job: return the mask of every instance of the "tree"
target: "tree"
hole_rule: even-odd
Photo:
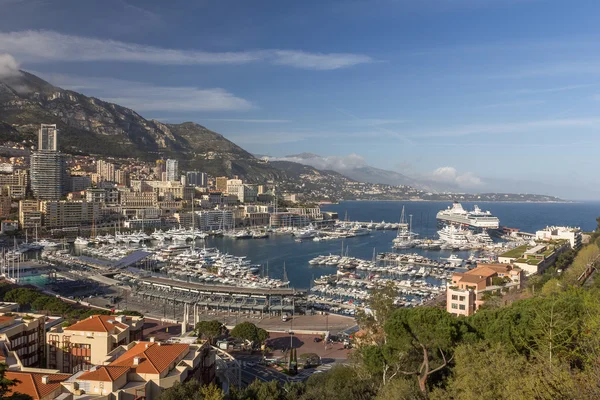
[[[392,282],[388,282],[386,285],[380,288],[373,290],[368,303],[369,307],[368,310],[362,310],[357,313],[357,318],[359,326],[367,332],[374,343],[383,343],[383,328],[388,318],[397,308],[394,302],[398,294],[397,290]]]
[[[298,358],[302,364],[303,363],[304,367],[307,368],[312,366],[316,366],[320,365],[321,361],[321,359],[319,355],[315,353],[305,353],[298,356]]]
[[[335,366],[329,372],[320,374],[314,374],[307,380],[305,394],[299,399],[304,400],[369,400],[373,398],[377,392],[376,386],[371,378],[359,373],[360,369],[349,366]]]
[[[175,384],[170,388],[165,390],[158,396],[158,400],[222,400],[225,398],[224,394],[220,388],[213,384],[203,386],[200,382],[194,379],[192,379],[184,383],[175,382]]]
[[[4,363],[0,363],[0,399],[15,400],[33,400],[31,396],[17,392],[12,394],[12,388],[21,382],[17,380],[13,380],[6,378],[5,374],[8,369],[8,365]],[[11,396],[7,394],[11,393]]]
[[[396,370],[390,379],[397,374],[416,377],[421,391],[425,395],[427,391],[427,384],[431,375],[447,367],[452,358],[452,350],[461,337],[461,321],[442,309],[427,307],[419,307],[410,309],[400,309],[394,312],[385,324],[385,330],[387,337],[387,342],[384,348],[396,357]]]
[[[244,322],[235,326],[230,333],[232,337],[247,341],[252,344],[260,342],[264,340],[268,337],[268,333],[264,329],[258,328],[255,324],[248,322]]]
[[[263,343],[269,338],[269,334],[266,330],[262,328],[258,328],[257,333],[257,339],[259,343]]]
[[[221,334],[222,330],[222,325],[219,321],[215,320],[209,321],[201,321],[196,324],[194,334],[202,338],[206,339],[212,344],[215,338]]]

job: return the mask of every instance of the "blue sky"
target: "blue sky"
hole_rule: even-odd
[[[600,120],[600,1],[472,0],[226,1],[140,1],[130,0],[80,1],[0,0],[0,54],[10,54],[22,68],[41,75],[52,83],[134,108],[145,117],[170,122],[194,121],[216,131],[254,153],[276,156],[308,152],[335,158],[336,162],[367,164],[423,178],[451,183],[470,191],[510,191],[548,193],[573,199],[600,198],[600,189],[595,189]]]

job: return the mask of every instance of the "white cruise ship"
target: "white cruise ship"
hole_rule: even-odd
[[[489,229],[494,230],[499,228],[500,224],[499,219],[492,215],[490,211],[482,211],[476,204],[473,211],[466,211],[459,202],[454,202],[452,206],[438,212],[436,217],[439,222],[444,225],[452,224],[453,225],[459,225],[471,229],[480,230],[484,229],[489,230]]]

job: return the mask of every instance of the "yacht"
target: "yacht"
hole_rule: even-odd
[[[454,245],[464,245],[469,243],[469,237],[472,236],[472,232],[452,225],[448,225],[438,231],[438,235],[443,242]]]
[[[74,245],[79,246],[86,246],[89,244],[89,240],[86,239],[81,237],[77,237],[74,242]]]
[[[233,237],[236,239],[249,239],[253,237],[253,233],[247,230],[242,230],[234,235]]]
[[[300,230],[295,232],[294,235],[296,238],[301,240],[304,239],[311,239],[317,236],[318,235],[318,231],[313,228],[313,227],[309,225],[306,229]]]
[[[397,249],[405,249],[414,247],[420,242],[414,239],[418,235],[410,231],[412,223],[412,216],[410,217],[411,223],[407,224],[405,220],[405,210],[403,206],[402,208],[400,222],[398,225],[398,232],[396,238],[393,239],[393,247]]]
[[[446,258],[440,258],[441,260],[445,260],[454,265],[460,265],[465,261],[454,254],[453,254]]]

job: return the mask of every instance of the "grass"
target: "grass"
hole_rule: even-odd
[[[528,249],[528,245],[522,245],[506,252],[500,255],[500,257],[514,258],[518,258],[522,256],[524,252]]]

